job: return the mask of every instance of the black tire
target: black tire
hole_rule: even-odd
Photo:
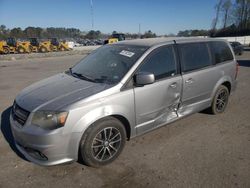
[[[33,48],[30,44],[29,48],[29,52],[32,53],[33,52]]]
[[[220,114],[224,112],[228,104],[229,99],[229,95],[230,95],[229,91],[227,87],[223,85],[221,85],[217,90],[212,102],[212,104],[209,110],[210,110],[211,113],[215,115]]]
[[[112,117],[108,117],[101,120],[95,123],[89,127],[83,136],[80,143],[79,149],[79,153],[80,161],[89,166],[96,167],[100,167],[108,164],[112,162],[119,156],[123,149],[125,145],[126,139],[126,131],[124,125],[118,120]]]
[[[25,49],[22,47],[18,47],[18,53],[25,53]]]
[[[58,51],[58,47],[56,46],[52,46],[52,44],[50,48],[52,52],[57,52]]]
[[[3,53],[5,54],[9,54],[10,53],[10,49],[6,47],[3,48]]]
[[[61,51],[66,51],[66,48],[65,47],[61,47],[60,50]]]
[[[40,50],[42,53],[46,53],[47,51],[48,50],[44,47],[41,47]]]

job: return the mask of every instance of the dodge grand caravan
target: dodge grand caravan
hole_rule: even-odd
[[[11,126],[16,146],[27,159],[39,165],[54,165],[78,160],[82,160],[85,164],[96,167],[110,163],[120,154],[127,140],[175,121],[186,116],[209,108],[212,114],[221,114],[227,106],[230,94],[235,89],[238,67],[231,47],[227,41],[211,39],[160,38],[162,39],[146,39],[126,41],[104,46],[96,50],[67,71],[48,78],[32,85],[23,90],[15,99],[10,117]]]

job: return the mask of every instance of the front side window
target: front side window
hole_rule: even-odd
[[[144,53],[148,48],[143,46],[121,45],[107,45],[99,48],[89,55],[82,60],[71,69],[71,74],[78,77],[89,81],[96,82],[111,84],[116,84],[121,80],[134,64]]]
[[[233,55],[229,47],[226,42],[221,41],[217,41],[215,42],[211,42],[211,48],[212,54],[215,60],[215,62],[216,64],[231,60],[233,60]]]
[[[199,69],[212,65],[212,62],[209,54],[208,45],[205,43],[187,43],[178,45],[179,47],[180,56],[182,67],[182,71],[185,72],[191,71]]]
[[[144,62],[139,69],[139,72],[143,72],[152,73],[155,75],[155,79],[157,80],[162,79],[167,77],[176,75],[177,71],[175,57],[174,49],[173,46],[166,46],[158,48],[154,51],[146,58]]]

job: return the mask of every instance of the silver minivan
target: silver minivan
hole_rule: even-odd
[[[157,39],[143,39],[119,42],[115,44],[103,46],[94,51],[69,70],[36,83],[24,89],[15,99],[10,118],[11,126],[16,146],[27,159],[39,165],[54,165],[79,160],[83,161],[87,165],[96,167],[108,164],[118,157],[124,147],[125,141],[165,125],[191,114],[207,109],[214,114],[223,113],[227,105],[230,93],[235,89],[238,67],[233,51],[228,42],[223,40],[192,38],[159,38]]]

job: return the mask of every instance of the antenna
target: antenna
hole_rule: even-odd
[[[90,0],[91,12],[91,17],[92,31],[94,28],[94,13],[93,4],[93,0]]]

